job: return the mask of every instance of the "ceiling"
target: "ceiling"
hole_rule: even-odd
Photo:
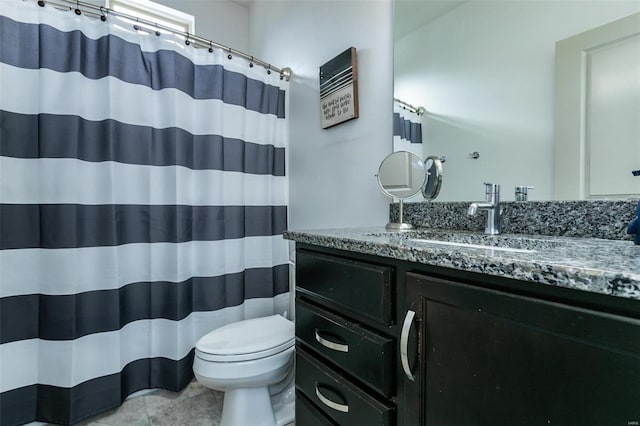
[[[432,21],[457,7],[466,1],[460,0],[394,0],[394,40],[397,40],[407,35],[427,23]]]
[[[394,40],[398,40],[422,26],[445,14],[468,0],[393,0],[394,6]],[[253,3],[267,0],[230,0],[245,7],[250,7]],[[303,0],[288,0],[291,1],[305,1]],[[353,0],[340,0],[343,1],[355,1]]]

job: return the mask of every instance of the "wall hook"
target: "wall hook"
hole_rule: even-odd
[[[469,158],[476,159],[478,159],[480,156],[479,152],[475,151],[469,154]]]

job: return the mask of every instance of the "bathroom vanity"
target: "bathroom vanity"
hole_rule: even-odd
[[[302,425],[531,425],[552,424],[571,425],[636,424],[640,419],[640,248],[627,241],[516,235],[486,236],[462,232],[415,231],[398,233],[375,229],[288,232],[284,237],[296,241],[296,422]]]

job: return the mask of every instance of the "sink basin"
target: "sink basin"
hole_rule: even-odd
[[[559,247],[564,242],[548,237],[510,234],[490,235],[480,234],[462,231],[428,230],[416,230],[399,233],[390,232],[365,234],[366,236],[377,237],[384,237],[393,242],[399,242],[403,241],[414,244],[433,244],[481,249],[502,250],[500,251],[519,253],[533,253]]]
[[[512,252],[523,253],[535,253],[537,250],[517,248],[499,246],[479,244],[475,244],[456,242],[446,241],[427,239],[412,239],[408,239],[409,242],[441,245],[471,248],[484,249],[488,249],[498,251]]]

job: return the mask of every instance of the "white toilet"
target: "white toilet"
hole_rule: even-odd
[[[294,323],[279,315],[241,321],[224,326],[205,335],[196,344],[195,356],[193,370],[198,381],[207,387],[225,392],[222,414],[221,426],[282,426],[294,421],[294,390],[293,386],[294,340]]]

